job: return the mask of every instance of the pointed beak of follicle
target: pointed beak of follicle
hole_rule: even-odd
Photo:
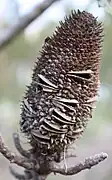
[[[93,71],[91,70],[87,70],[77,71],[72,71],[74,70],[70,71],[66,74],[71,77],[76,77],[80,79],[88,81],[91,80],[92,74],[93,76]]]

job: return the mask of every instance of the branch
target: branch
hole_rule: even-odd
[[[35,169],[35,166],[33,162],[27,161],[29,160],[20,156],[16,155],[16,153],[11,152],[8,148],[4,143],[4,141],[2,137],[1,136],[0,134],[0,153],[7,159],[12,163],[14,163],[20,166],[29,170],[34,169]]]
[[[30,152],[26,150],[23,149],[20,143],[20,141],[19,134],[17,133],[13,133],[13,138],[15,146],[18,151],[23,157],[27,157],[27,159],[30,155]]]
[[[40,4],[36,6],[35,7],[33,10],[26,15],[20,18],[17,23],[13,24],[8,30],[4,36],[0,38],[0,49],[1,49],[5,46],[7,45],[17,36],[30,24],[43,13],[44,13],[45,10],[51,6],[54,2],[59,1],[57,0],[43,0],[45,1]]]
[[[82,162],[81,162],[78,164],[74,166],[67,169],[67,171],[65,171],[65,168],[61,168],[61,165],[54,163],[51,164],[50,170],[55,173],[58,173],[64,175],[73,175],[78,173],[82,171],[82,170],[89,169],[96,165],[105,160],[108,156],[106,153],[99,153],[101,154],[97,154],[88,158],[87,158]]]
[[[25,175],[19,174],[12,169],[10,169],[12,174],[17,178],[24,180],[25,178],[27,179],[31,179],[32,176],[33,178],[33,180],[36,179],[45,180],[48,175],[53,172],[54,173],[58,173],[64,175],[73,175],[78,173],[82,171],[82,170],[89,169],[94,166],[105,160],[108,156],[106,153],[102,153],[98,154],[95,155],[85,159],[84,161],[77,164],[72,167],[61,167],[61,164],[52,161],[44,163],[46,162],[44,161],[40,162],[40,164],[38,164],[38,156],[36,160],[35,158],[35,154],[30,157],[30,155],[28,158],[19,156],[14,153],[12,153],[4,143],[4,142],[1,136],[0,137],[0,153],[12,163],[14,163],[20,166],[25,168]],[[41,174],[38,173],[41,172]],[[32,157],[34,158],[31,158]]]

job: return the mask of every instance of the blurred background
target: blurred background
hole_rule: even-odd
[[[25,86],[29,84],[31,80],[32,69],[40,50],[43,43],[45,37],[51,35],[59,21],[63,19],[66,14],[69,14],[72,9],[86,10],[90,12],[95,16],[98,16],[98,19],[104,23],[104,29],[105,33],[102,56],[101,69],[101,81],[100,96],[97,103],[96,109],[84,135],[77,143],[76,154],[80,159],[84,157],[89,156],[101,152],[105,152],[109,155],[108,159],[97,166],[91,169],[90,171],[86,170],[74,176],[70,176],[66,177],[60,175],[59,178],[67,179],[88,180],[94,180],[95,178],[99,180],[112,180],[112,48],[112,7],[110,1],[99,1],[99,6],[97,0],[61,0],[54,3],[43,13],[28,26],[24,31],[6,46],[0,49],[0,130],[7,144],[11,149],[16,151],[14,147],[12,137],[12,133],[19,131],[20,107],[20,103],[25,90]],[[40,0],[0,0],[0,43],[2,38],[6,35],[10,27],[15,24],[21,19],[28,14],[32,12],[32,10],[36,5],[46,1]],[[6,180],[7,178],[10,180],[14,180],[8,169],[9,163],[5,158],[0,155],[0,180]],[[28,145],[27,141],[22,134],[21,137],[21,142],[24,147]],[[58,176],[51,175],[47,178],[50,180],[58,178]],[[108,7],[105,2],[108,2],[110,6]],[[75,163],[75,159],[70,162],[71,163]]]

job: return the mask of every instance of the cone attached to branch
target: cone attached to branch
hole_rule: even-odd
[[[70,16],[66,17],[65,18],[64,22],[61,22],[52,36],[45,39],[45,42],[42,48],[41,54],[37,61],[33,70],[33,73],[31,85],[28,88],[22,103],[22,108],[20,124],[22,132],[26,134],[30,140],[31,144],[37,151],[38,155],[42,155],[46,157],[52,158],[53,160],[60,161],[60,156],[69,145],[74,142],[82,135],[89,119],[92,115],[92,110],[96,101],[97,96],[100,83],[99,78],[100,65],[101,53],[101,47],[103,32],[102,26],[93,15],[85,11],[81,12],[80,11],[76,12],[73,11]]]

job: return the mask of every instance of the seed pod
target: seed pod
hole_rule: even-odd
[[[41,55],[35,65],[33,72],[32,81],[26,93],[22,103],[22,108],[20,124],[21,130],[24,133],[30,138],[32,146],[37,148],[37,152],[46,156],[56,159],[56,157],[61,155],[65,148],[65,146],[69,146],[69,144],[75,142],[76,139],[80,137],[84,131],[88,121],[92,114],[93,105],[96,100],[98,94],[99,82],[99,76],[101,53],[102,31],[103,33],[102,25],[90,13],[83,11],[84,12],[77,11],[79,12],[72,12],[71,15],[65,18],[64,22],[60,22],[60,24],[54,33],[44,45],[41,52]]]

